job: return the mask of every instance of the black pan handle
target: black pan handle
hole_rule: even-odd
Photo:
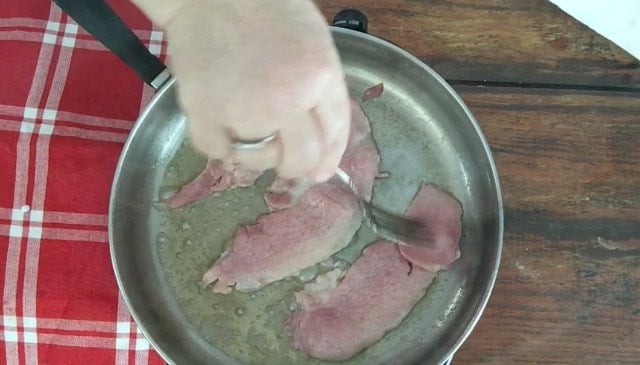
[[[121,60],[135,71],[144,82],[157,89],[170,79],[170,74],[166,67],[157,57],[153,55],[127,26],[103,0],[52,0],[82,27],[118,56]]]
[[[334,16],[333,22],[333,26],[352,30],[364,33],[368,33],[368,19],[364,13],[356,9],[347,8],[340,11]]]

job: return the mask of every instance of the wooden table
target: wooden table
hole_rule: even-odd
[[[479,324],[454,359],[455,364],[512,364],[535,363],[600,364],[640,363],[640,63],[615,45],[587,28],[545,0],[317,0],[328,18],[344,7],[354,7],[365,11],[370,21],[370,33],[392,41],[422,59],[450,82],[475,114],[491,146],[500,174],[505,206],[505,240],[500,272],[492,297]]]

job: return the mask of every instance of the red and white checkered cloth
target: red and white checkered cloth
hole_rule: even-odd
[[[129,131],[140,111],[153,95],[153,90],[145,85],[118,59],[71,20],[52,2],[45,0],[1,0],[0,5],[0,282],[2,286],[2,321],[0,325],[0,364],[159,364],[163,363],[133,322],[118,291],[109,256],[107,228],[108,197],[117,159]],[[162,32],[154,30],[150,22],[127,0],[107,1],[156,55],[165,51]]]

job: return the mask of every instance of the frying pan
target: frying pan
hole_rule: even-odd
[[[300,287],[296,280],[287,280],[270,285],[255,294],[216,295],[199,287],[198,280],[209,265],[219,256],[237,224],[247,224],[265,210],[260,198],[266,177],[252,187],[209,197],[186,208],[170,212],[160,203],[165,194],[196,175],[206,160],[191,149],[187,140],[185,116],[176,103],[176,83],[162,63],[149,52],[102,0],[53,0],[67,13],[135,70],[143,80],[157,89],[157,93],[136,122],[122,151],[113,182],[109,214],[109,232],[112,261],[118,284],[133,317],[152,345],[167,362],[179,364],[236,364],[323,363],[303,356],[288,348],[286,335],[278,331],[293,290]],[[391,177],[375,182],[373,202],[401,213],[422,183],[433,183],[459,200],[463,206],[461,256],[447,271],[440,272],[428,291],[403,322],[380,341],[345,363],[385,364],[446,364],[468,336],[481,315],[490,295],[498,269],[502,245],[503,211],[497,172],[488,146],[477,123],[458,95],[439,75],[400,47],[366,33],[367,21],[363,13],[347,9],[336,16],[332,33],[346,72],[351,95],[358,100],[366,88],[383,82],[386,90],[379,99],[365,103],[363,107],[371,121],[374,138],[381,154],[381,170],[389,172]],[[362,227],[347,249],[335,255],[339,262],[353,262],[364,246],[376,239]]]

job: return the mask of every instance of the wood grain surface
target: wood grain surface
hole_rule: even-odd
[[[545,0],[316,0],[329,20],[341,8],[352,7],[364,10],[370,21],[370,33],[394,42],[425,61],[452,84],[472,110],[482,127],[493,151],[502,183],[505,209],[505,241],[499,276],[487,309],[472,335],[456,355],[453,364],[640,364],[640,63],[615,45],[576,21]]]
[[[348,7],[364,10],[369,19],[370,33],[393,42],[420,58],[453,83],[457,81],[485,81],[508,83],[532,83],[640,88],[640,62],[615,45],[564,13],[546,0],[315,0],[330,21],[338,10]]]
[[[640,94],[476,87],[459,87],[458,91],[477,117],[490,143],[501,178],[505,211],[505,241],[499,276],[490,302],[478,326],[455,358],[457,364],[489,363],[494,364],[550,363],[583,364],[639,364],[640,358],[640,200]]]

